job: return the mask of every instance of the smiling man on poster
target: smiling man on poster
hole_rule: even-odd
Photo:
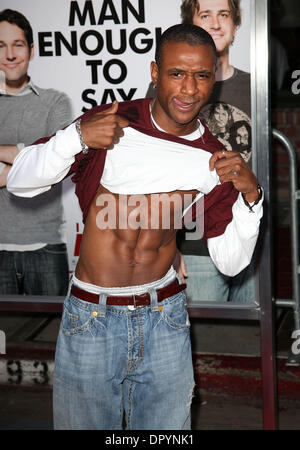
[[[54,385],[54,423],[56,429],[122,429],[124,422],[127,429],[190,429],[190,411],[194,382],[185,288],[172,265],[176,255],[176,230],[171,215],[182,215],[185,195],[192,199],[189,206],[202,200],[203,208],[204,234],[211,256],[220,270],[230,275],[236,274],[249,264],[257,240],[262,209],[262,192],[254,175],[237,152],[227,152],[198,119],[199,111],[207,102],[215,80],[216,52],[214,42],[207,32],[194,25],[175,25],[164,32],[157,46],[155,61],[151,63],[151,76],[157,92],[156,99],[142,99],[94,108],[65,129],[26,148],[16,157],[8,178],[8,189],[16,195],[31,197],[45,192],[68,175],[73,175],[85,225],[77,267],[70,286],[70,294],[66,300],[56,350]],[[162,222],[166,214],[170,219],[170,227],[151,227],[151,199],[158,195],[175,195],[180,201],[172,206],[172,210],[161,207],[159,214]],[[107,227],[107,222],[97,220],[103,209],[111,206],[115,216],[126,220],[138,203],[140,207],[136,220],[122,228],[117,220],[115,227]]]
[[[216,80],[210,97],[205,107],[201,109],[200,117],[205,120],[212,134],[230,151],[238,151],[247,164],[251,168],[252,161],[251,134],[251,97],[250,74],[230,64],[230,51],[242,22],[241,0],[183,0],[181,7],[182,23],[192,23],[206,30],[212,37],[216,46],[218,59],[217,60]],[[182,231],[178,236],[178,245],[184,257],[185,267],[182,260],[183,273],[187,276],[187,294],[189,302],[210,301],[225,302],[229,301],[234,302],[247,303],[255,301],[255,280],[254,276],[255,260],[235,277],[229,277],[219,272],[211,259],[204,241],[199,240],[194,242],[185,239]]]
[[[36,295],[66,295],[69,277],[65,231],[65,222],[61,197],[62,189],[58,184],[53,190],[33,199],[16,198],[6,188],[6,179],[14,159],[20,150],[42,136],[52,134],[69,123],[71,119],[71,103],[65,93],[52,89],[46,89],[36,86],[28,75],[29,65],[34,56],[33,32],[30,24],[24,15],[17,11],[7,9],[0,12],[0,77],[4,78],[0,98],[0,207],[1,211],[0,230],[0,295],[15,295],[19,294]]]

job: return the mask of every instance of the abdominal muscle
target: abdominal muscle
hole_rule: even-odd
[[[100,185],[90,207],[81,243],[80,254],[75,274],[78,279],[85,282],[104,287],[114,287],[133,286],[152,282],[161,278],[167,273],[175,257],[176,251],[176,234],[181,217],[183,194],[189,193],[192,198],[196,195],[198,191],[176,191],[163,195],[163,207],[156,203],[160,194],[154,194],[127,196],[111,193]],[[168,204],[170,197],[175,201]]]

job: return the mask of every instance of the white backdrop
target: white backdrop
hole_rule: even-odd
[[[45,88],[54,88],[67,93],[72,101],[74,119],[86,110],[97,104],[108,103],[115,99],[119,101],[136,98],[144,97],[150,82],[150,63],[154,58],[156,37],[168,27],[181,21],[180,16],[181,0],[53,0],[0,0],[0,10],[8,8],[17,10],[24,14],[30,22],[34,33],[35,55],[28,72],[36,85]],[[77,259],[80,239],[83,227],[81,220],[81,213],[74,192],[74,185],[67,179],[64,183],[64,195],[63,199],[67,223],[67,240],[69,255],[70,271],[74,269]],[[230,63],[243,70],[250,72],[250,0],[242,0],[242,24],[230,53]]]

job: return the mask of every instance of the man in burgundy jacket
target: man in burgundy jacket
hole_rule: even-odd
[[[176,25],[165,32],[158,44],[155,61],[151,63],[151,75],[157,94],[155,100],[145,99],[94,108],[65,129],[24,149],[17,157],[9,174],[8,189],[15,194],[29,197],[44,192],[68,175],[72,175],[85,223],[79,259],[65,304],[56,352],[54,383],[54,424],[56,429],[122,429],[125,423],[126,429],[190,429],[190,407],[194,384],[185,288],[172,264],[176,255],[176,233],[183,210],[197,214],[212,258],[220,270],[228,274],[238,273],[250,262],[257,238],[262,210],[262,193],[256,179],[237,152],[226,152],[197,117],[200,109],[208,99],[214,82],[216,58],[215,46],[209,34],[195,25]]]

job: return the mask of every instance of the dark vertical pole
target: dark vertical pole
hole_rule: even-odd
[[[264,216],[261,227],[261,233],[259,245],[260,251],[260,261],[258,275],[258,292],[260,304],[261,358],[263,408],[263,415],[264,429],[276,429],[278,425],[277,410],[277,385],[275,339],[275,327],[274,314],[275,304],[273,295],[272,270],[272,226],[270,182],[271,164],[269,108],[269,45],[269,31],[268,0],[253,0],[253,19],[255,23],[252,36],[252,84],[252,118],[254,132],[253,136],[255,148],[255,165],[258,179],[264,189],[265,196],[264,209]]]

